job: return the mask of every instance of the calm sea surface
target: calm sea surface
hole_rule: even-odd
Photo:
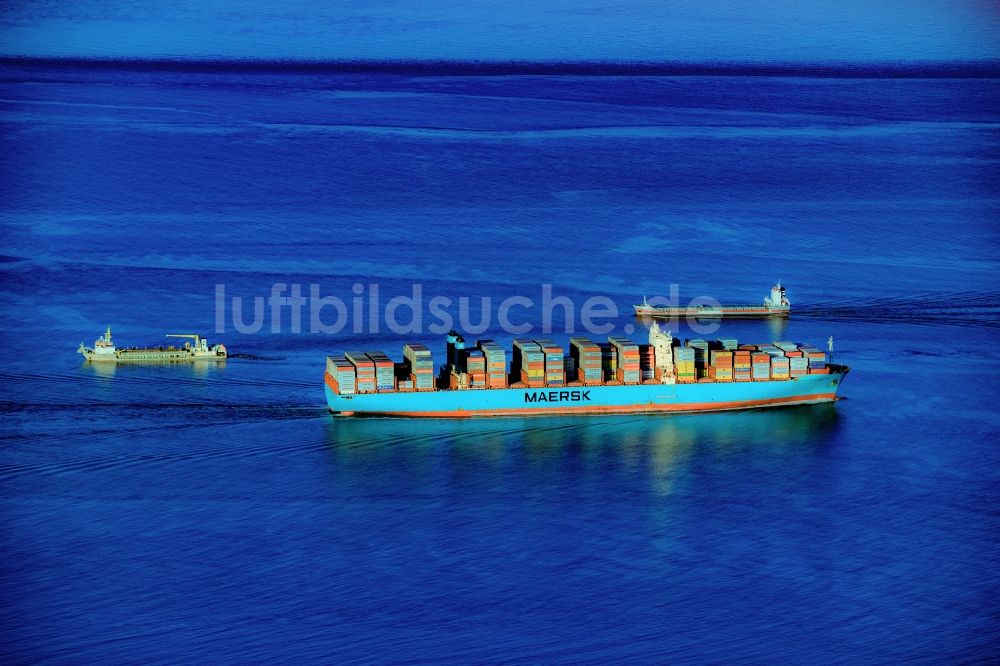
[[[1000,365],[1000,88],[997,80],[725,77],[417,76],[87,70],[7,66],[0,70],[0,338],[4,351],[0,380],[0,655],[6,663],[351,662],[399,663],[942,662],[997,659],[1000,586],[1000,420],[996,411]],[[403,340],[419,339],[444,356],[425,301],[440,297],[472,297],[473,323],[492,312],[485,336],[510,345],[495,313],[501,299],[520,294],[540,303],[543,282],[576,304],[601,295],[617,304],[616,332],[626,332],[631,302],[678,285],[681,296],[757,303],[780,277],[799,312],[787,323],[727,322],[714,336],[835,344],[835,360],[852,365],[839,404],[720,415],[431,421],[336,419],[325,411],[322,388],[323,356],[351,348],[380,348],[398,359]],[[91,367],[74,351],[111,325],[119,344],[161,343],[164,332],[204,333],[234,354],[219,367]],[[310,333],[308,309],[297,334],[289,311],[262,310],[261,331],[240,333],[233,322],[232,297],[242,299],[244,326],[275,283],[315,285],[352,307],[357,283],[364,314],[336,334]],[[421,333],[394,334],[380,316],[390,298],[411,293],[418,282],[425,300]],[[371,284],[378,284],[377,333],[368,324]],[[566,344],[566,312],[556,309],[554,339]],[[542,321],[537,308],[516,310],[515,321]],[[226,292],[225,310],[216,313],[217,284]]]

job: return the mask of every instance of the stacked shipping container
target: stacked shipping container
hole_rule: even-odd
[[[808,360],[801,351],[797,350],[784,350],[785,354],[789,361],[789,376],[794,378],[803,376],[807,374],[808,366]]]
[[[617,380],[626,384],[637,384],[641,382],[641,375],[639,351],[639,346],[627,338],[621,337],[608,337],[609,342],[615,349],[617,353]]]
[[[587,338],[577,337],[570,339],[570,355],[575,360],[577,368],[577,380],[587,385],[599,385],[602,380],[602,348]]]
[[[375,363],[363,351],[349,351],[345,353],[346,359],[354,366],[356,377],[356,389],[358,393],[376,392],[376,372]]]
[[[673,348],[673,357],[676,381],[679,383],[691,383],[697,380],[696,367],[696,350],[691,347],[684,346]]]
[[[688,346],[694,349],[694,356],[697,378],[700,379],[707,376],[707,368],[709,364],[709,345],[707,341],[702,339],[689,340]]]
[[[540,346],[532,340],[520,339],[514,341],[514,350],[513,365],[518,368],[518,375],[514,375],[515,379],[530,387],[537,388],[545,385],[545,355]]]
[[[785,380],[789,379],[789,360],[781,349],[771,346],[761,347],[770,355],[771,369],[771,380]]]
[[[341,394],[352,394],[356,392],[356,377],[353,365],[342,355],[333,355],[327,357],[327,373],[330,375],[332,383],[332,390]]]
[[[410,369],[410,380],[414,389],[419,390],[432,390],[434,386],[434,369],[431,351],[421,343],[406,343],[403,348],[404,358]]]
[[[475,349],[466,351],[465,363],[470,388],[482,389],[486,388],[487,383],[486,378],[486,358],[482,350]]]
[[[506,352],[499,344],[491,340],[483,340],[478,342],[477,346],[484,353],[486,364],[486,384],[488,388],[505,388],[507,384],[506,359]]]
[[[376,390],[380,392],[390,392],[396,389],[395,378],[395,367],[393,361],[384,353],[380,351],[370,351],[365,354],[374,363],[375,369]]]
[[[643,381],[654,379],[655,365],[655,348],[648,344],[639,345],[640,377]]]
[[[800,349],[808,361],[809,373],[816,374],[825,374],[829,372],[826,366],[826,353],[810,345],[800,345]]]
[[[711,363],[708,369],[708,378],[722,382],[731,382],[733,379],[733,355],[732,351],[724,350],[711,350],[710,358]]]
[[[733,380],[739,382],[747,382],[752,380],[752,364],[751,351],[737,348],[733,352]]]
[[[539,345],[544,355],[545,363],[545,386],[558,387],[565,386],[566,380],[565,371],[564,352],[562,348],[549,339],[538,339],[534,341]]]
[[[771,357],[767,352],[762,351],[751,352],[752,370],[752,377],[754,381],[766,381],[770,379],[770,371]]]
[[[608,343],[598,343],[601,350],[602,366],[602,381],[616,381],[617,375],[617,351],[614,346]]]

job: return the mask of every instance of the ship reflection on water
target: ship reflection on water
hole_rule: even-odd
[[[813,405],[727,413],[680,415],[630,415],[626,416],[505,418],[465,420],[331,418],[325,428],[333,473],[339,483],[366,486],[370,491],[384,484],[416,489],[422,485],[450,482],[461,476],[479,479],[485,488],[497,483],[530,484],[532,475],[540,477],[534,481],[564,483],[568,469],[577,482],[614,473],[647,478],[649,491],[669,495],[677,473],[706,465],[716,467],[752,465],[756,474],[771,464],[777,474],[785,475],[795,460],[805,464],[829,445],[840,420],[834,404]]]
[[[85,361],[81,363],[81,368],[86,372],[92,372],[95,377],[106,379],[114,378],[116,374],[117,364],[115,363],[97,363]]]
[[[781,340],[785,338],[785,332],[788,327],[788,318],[782,317],[771,317],[766,320],[767,327],[772,340]]]

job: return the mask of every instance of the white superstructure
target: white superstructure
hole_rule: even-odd
[[[655,375],[665,384],[675,383],[672,349],[673,340],[671,331],[664,332],[654,319],[649,330],[649,344],[654,349],[655,367]]]

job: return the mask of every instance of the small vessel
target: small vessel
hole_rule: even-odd
[[[183,347],[170,346],[148,347],[132,347],[122,348],[116,347],[112,340],[111,328],[109,326],[105,333],[95,341],[93,349],[81,343],[77,351],[89,362],[141,363],[208,361],[215,361],[227,359],[227,348],[222,344],[217,344],[210,347],[206,339],[196,334],[167,334],[167,338],[189,338],[194,341],[185,341]]]
[[[510,366],[506,362],[506,350],[492,340],[481,340],[468,349],[462,336],[452,330],[447,339],[447,361],[435,383],[432,352],[420,342],[404,344],[404,362],[395,364],[383,351],[352,351],[327,357],[324,388],[329,411],[344,416],[447,417],[455,418],[568,414],[660,414],[736,410],[833,402],[849,367],[828,363],[828,354],[811,345],[786,342],[739,345],[736,339],[678,341],[653,322],[647,344],[637,344],[624,337],[609,337],[606,345],[578,336],[570,339],[570,354],[550,339],[514,340]]]
[[[772,288],[769,296],[765,298],[762,305],[728,305],[712,306],[703,304],[686,306],[659,306],[649,304],[644,296],[642,304],[633,305],[636,316],[669,318],[674,317],[709,318],[736,317],[748,318],[769,317],[788,317],[790,313],[790,303],[786,294],[786,289],[779,280]]]

